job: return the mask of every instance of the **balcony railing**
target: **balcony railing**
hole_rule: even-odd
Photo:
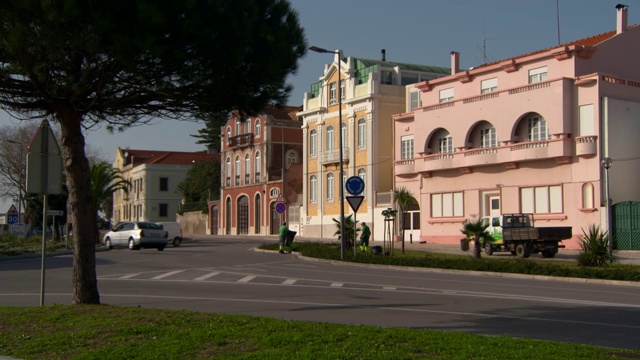
[[[598,142],[597,141],[598,137],[594,135],[590,136],[583,136],[575,138],[576,146],[576,155],[583,157],[591,157],[597,155],[597,146]]]
[[[565,163],[567,158],[573,156],[574,143],[575,139],[566,138],[541,141],[529,142],[490,148],[473,149],[449,153],[441,153],[415,158],[413,164],[413,172],[411,172],[411,165],[405,160],[395,161],[395,170],[397,175],[408,175],[417,173],[453,169],[459,169],[500,164],[508,164],[527,161],[550,159],[555,159],[559,162]]]
[[[228,142],[228,146],[229,148],[238,147],[249,146],[253,144],[254,137],[254,133],[245,133],[247,134],[243,134],[235,136],[229,138]]]
[[[340,163],[340,158],[339,149],[331,149],[329,150],[321,151],[319,154],[319,162],[323,165],[335,163]],[[349,162],[349,148],[344,147],[342,153],[343,151],[343,162]]]

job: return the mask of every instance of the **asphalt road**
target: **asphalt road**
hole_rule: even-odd
[[[136,251],[121,249],[96,253],[99,290],[103,304],[189,310],[274,317],[288,319],[454,331],[488,335],[502,335],[634,349],[640,348],[640,286],[543,278],[421,269],[379,267],[302,259],[296,256],[253,250],[262,240],[215,237],[202,237],[176,248],[169,247],[162,252],[151,249]],[[38,305],[40,297],[40,258],[0,262],[0,305]],[[72,257],[68,255],[47,258],[45,304],[69,304],[71,300],[71,277]]]

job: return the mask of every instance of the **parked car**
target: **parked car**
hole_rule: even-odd
[[[161,227],[163,226],[150,222],[120,222],[114,226],[112,230],[105,234],[104,238],[104,246],[110,249],[113,247],[127,247],[132,250],[137,250],[141,248],[155,248],[160,251],[164,250],[168,243],[168,232]]]
[[[168,233],[168,241],[175,247],[179,247],[183,239],[182,230],[181,226],[179,222],[158,222],[157,224],[161,225]]]

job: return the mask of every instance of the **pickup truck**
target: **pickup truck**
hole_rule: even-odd
[[[483,243],[484,254],[491,255],[495,252],[508,251],[512,254],[522,258],[528,258],[532,253],[536,254],[539,253],[546,258],[553,258],[560,248],[566,247],[560,244],[560,241],[572,238],[572,227],[535,227],[533,223],[533,215],[520,213],[517,214],[505,214],[501,217],[483,218],[489,226],[488,231],[494,236],[494,241]]]

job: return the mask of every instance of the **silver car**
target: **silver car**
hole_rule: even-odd
[[[104,237],[104,244],[109,250],[113,247],[127,247],[132,250],[137,250],[141,248],[156,248],[160,251],[164,250],[168,243],[168,233],[159,224],[148,222],[120,222],[113,227]]]

